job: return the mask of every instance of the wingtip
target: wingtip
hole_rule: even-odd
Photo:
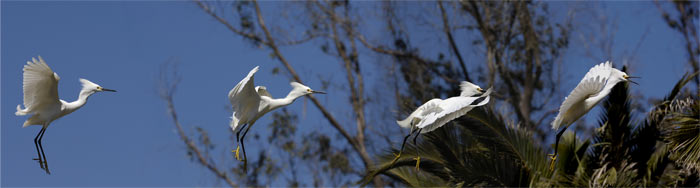
[[[254,67],[249,73],[248,76],[249,77],[253,75],[259,70],[259,66]]]

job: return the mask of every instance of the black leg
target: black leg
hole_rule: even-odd
[[[44,127],[40,137],[39,138],[38,142],[41,152],[44,163],[44,167],[48,175],[50,172],[48,168],[48,164],[46,156],[45,158],[45,153],[43,149],[42,142],[43,137],[46,131],[46,127]]]
[[[38,160],[41,168],[44,169],[43,164],[43,162],[41,154],[39,147],[38,140],[41,134],[44,132],[45,128],[42,127],[42,128],[36,136],[34,140],[35,145],[37,152],[37,158],[34,158],[34,160]]]
[[[404,149],[405,144],[408,138],[415,133],[418,129],[416,129],[412,131],[407,135],[405,137],[403,140],[400,150],[400,152],[401,154]]]
[[[244,170],[247,169],[247,156],[243,140],[249,130],[251,126],[247,126],[247,128],[244,132],[239,142],[240,142],[242,150],[243,150],[244,160]]]
[[[392,165],[396,163],[401,156],[402,153],[404,149],[405,145],[407,141],[410,136],[414,135],[414,133],[419,129],[412,129],[410,133],[404,137],[400,150],[398,154],[392,161]]]
[[[241,129],[238,130],[236,134],[236,141],[239,142],[240,142],[240,134],[243,130],[244,129],[246,128],[247,124],[243,124],[241,128]]]
[[[418,129],[417,133],[413,140],[416,151],[417,158],[413,158],[417,161],[416,162],[415,168],[417,172],[419,170],[420,162],[419,147],[417,145],[417,138],[420,134],[422,130],[422,128],[420,129]]]
[[[421,128],[419,129],[418,129],[417,133],[413,140],[414,146],[417,146],[417,140],[418,134],[419,136],[422,130],[422,128]]]
[[[559,143],[560,138],[568,127],[564,127],[556,136],[554,151],[553,155],[557,155],[558,145],[558,141]]]
[[[558,143],[560,139],[560,138],[565,131],[568,127],[564,127],[561,131],[560,130],[556,136],[554,149],[554,153],[550,155],[551,162],[550,163],[550,170],[554,170],[555,161],[557,157],[558,147]]]

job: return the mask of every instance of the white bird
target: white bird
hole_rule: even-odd
[[[45,131],[51,122],[80,108],[86,103],[89,96],[97,92],[106,91],[117,92],[114,90],[106,89],[81,77],[82,88],[76,101],[72,102],[67,102],[58,98],[58,94],[57,87],[60,77],[55,73],[51,69],[39,55],[38,60],[34,58],[25,65],[23,69],[23,82],[24,104],[25,110],[18,104],[15,116],[33,115],[23,123],[23,127],[34,125],[41,125],[42,128],[34,140],[38,155],[34,160],[38,160],[42,169],[44,169],[50,174],[48,166],[41,142]]]
[[[418,135],[432,131],[459,117],[464,115],[476,107],[482,106],[489,102],[490,99],[491,87],[485,93],[479,86],[463,80],[460,85],[461,92],[459,96],[451,97],[444,100],[436,98],[437,99],[432,99],[420,106],[405,119],[397,121],[398,125],[403,128],[410,128],[411,130],[409,134],[404,138],[399,154],[392,160],[392,165],[400,158],[407,140],[410,136],[415,134],[414,139],[414,145]],[[420,157],[416,157],[416,169],[419,169]],[[483,99],[480,101],[477,99]]]
[[[254,74],[259,70],[259,66],[257,66],[251,70],[246,77],[242,80],[229,92],[228,97],[232,105],[233,109],[232,121],[230,123],[230,127],[236,134],[238,143],[241,145],[235,149],[236,159],[240,160],[239,155],[239,150],[242,146],[244,158],[244,169],[247,165],[247,158],[244,145],[243,140],[248,131],[256,121],[266,113],[278,108],[291,104],[295,99],[308,94],[316,93],[325,94],[325,92],[319,91],[315,91],[306,86],[296,82],[291,82],[290,84],[293,88],[285,98],[273,99],[264,86],[254,86]],[[243,136],[239,137],[242,130],[243,132]]]
[[[553,169],[554,161],[555,161],[558,147],[558,143],[561,136],[568,127],[588,112],[606,96],[611,92],[611,90],[617,83],[629,81],[636,84],[636,83],[628,79],[637,77],[631,77],[619,70],[612,67],[612,63],[610,61],[606,61],[591,68],[581,81],[565,99],[560,107],[559,112],[552,124],[552,129],[557,130],[563,126],[562,130],[557,133],[555,142],[554,153],[550,155],[551,160],[550,168]]]

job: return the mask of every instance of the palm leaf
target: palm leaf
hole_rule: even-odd
[[[580,184],[576,184],[577,180],[575,179],[582,179],[579,177],[579,171],[584,172],[586,164],[582,162],[586,156],[586,152],[590,144],[590,140],[580,141],[576,138],[576,134],[570,131],[563,134],[560,141],[556,169],[556,176],[554,176],[550,184],[558,186],[569,187],[584,186],[583,183],[588,181],[587,179],[579,180]],[[545,184],[541,184],[537,187],[548,186]]]
[[[528,186],[535,178],[544,177],[549,177],[552,173],[547,169],[548,163],[545,152],[532,141],[532,134],[516,127],[507,127],[502,118],[487,108],[482,107],[471,111],[468,116],[475,119],[461,118],[456,121],[457,126],[448,125],[423,135],[417,147],[409,143],[400,160],[392,166],[391,162],[393,155],[388,153],[380,156],[380,162],[377,168],[370,171],[359,183],[366,183],[380,173],[411,186],[427,186],[426,184],[416,183],[421,176],[411,175],[409,173],[428,173],[447,183],[441,186]],[[415,165],[414,156],[421,156],[420,171],[400,170]]]
[[[689,98],[685,102],[675,101],[672,104],[676,103],[678,105],[676,110],[668,115],[671,116],[664,122],[665,131],[664,136],[671,147],[671,153],[670,157],[683,167],[685,170],[696,173],[700,173],[700,103],[693,99]]]
[[[600,166],[604,166],[604,164],[612,164],[608,167],[613,167],[619,169],[621,168],[621,164],[628,152],[629,146],[625,144],[630,138],[632,127],[630,124],[631,119],[628,83],[624,82],[621,82],[614,86],[608,96],[603,103],[603,110],[599,122],[599,127],[593,140],[594,140],[595,145],[593,149],[595,157],[600,161]],[[607,155],[599,155],[604,153]]]

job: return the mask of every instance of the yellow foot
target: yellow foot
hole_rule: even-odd
[[[393,159],[391,163],[392,165],[396,163],[400,157],[401,155],[401,153],[398,154],[394,153],[393,153],[395,156],[395,158]]]
[[[550,170],[553,171],[554,169],[555,163],[557,156],[556,154],[548,154],[549,157],[551,161],[550,162]]]
[[[233,150],[231,151],[235,153],[235,158],[240,161],[241,161],[241,157],[240,159],[239,154],[240,146],[237,146],[236,150]]]
[[[418,156],[419,157],[415,157],[414,160],[416,160],[415,170],[418,171],[419,171],[420,161],[420,157]]]

